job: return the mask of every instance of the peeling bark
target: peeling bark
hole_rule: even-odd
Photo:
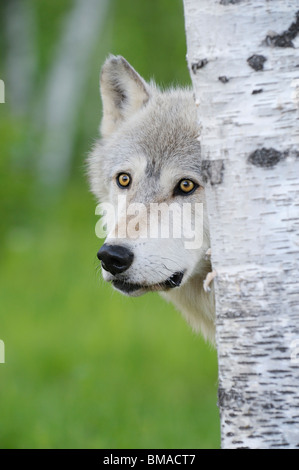
[[[196,74],[198,70],[204,67],[208,62],[208,60],[206,59],[202,59],[192,63],[191,65],[191,69],[194,74]]]
[[[289,28],[281,34],[271,33],[266,36],[266,41],[265,39],[266,44],[272,47],[294,47],[294,45],[293,41],[296,37],[299,32],[299,11],[297,11],[296,14],[296,18],[295,22],[293,22]]]
[[[223,448],[299,448],[299,171],[299,64],[298,57],[299,39],[297,31],[299,0],[272,0],[268,2],[261,0],[184,0],[188,56],[188,62],[196,99],[201,137],[203,167],[206,183],[206,194],[210,224],[213,269],[218,273],[215,281],[216,303],[216,333],[219,368],[219,401],[222,443]],[[204,68],[193,70],[191,65],[198,62],[198,57],[205,57],[207,62]],[[293,44],[286,48],[274,42],[283,36]],[[273,45],[263,38],[275,38]],[[222,81],[219,77],[229,77],[229,81]]]

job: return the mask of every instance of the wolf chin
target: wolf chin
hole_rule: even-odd
[[[101,69],[100,86],[103,108],[103,115],[100,129],[102,138],[96,141],[88,159],[88,167],[91,189],[99,202],[116,205],[120,195],[126,195],[126,207],[117,208],[118,216],[115,221],[113,229],[107,236],[104,244],[97,255],[102,265],[103,278],[124,295],[136,296],[155,290],[179,309],[193,329],[202,333],[204,337],[214,343],[214,288],[204,288],[204,281],[211,271],[209,252],[210,244],[203,175],[201,169],[199,133],[196,108],[191,90],[178,88],[161,91],[154,82],[147,83],[122,56],[109,56]],[[128,224],[128,218],[124,217],[125,209],[131,204],[140,203],[148,209],[152,203],[175,203],[179,205],[201,203],[203,208],[203,222],[200,227],[202,240],[201,247],[187,249],[184,238],[146,238],[138,236],[139,220],[135,237],[115,237],[116,229],[124,229],[124,224]]]

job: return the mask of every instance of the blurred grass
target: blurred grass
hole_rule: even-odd
[[[39,157],[39,143],[42,130],[36,126],[32,110],[25,116],[13,114],[9,106],[9,84],[7,84],[7,103],[0,106],[0,225],[0,296],[1,300],[0,337],[5,343],[6,363],[0,365],[0,448],[217,448],[220,441],[217,403],[217,369],[216,352],[199,337],[194,335],[178,313],[155,294],[133,299],[123,297],[101,281],[96,255],[101,242],[95,236],[95,203],[89,192],[84,170],[84,159],[97,132],[101,112],[98,91],[98,73],[102,61],[109,52],[124,55],[147,80],[154,75],[159,83],[167,84],[177,82],[183,85],[190,82],[185,61],[185,43],[182,4],[179,0],[143,2],[114,0],[92,64],[86,93],[81,106],[70,178],[64,188],[42,188],[36,180],[36,163]],[[53,0],[33,1],[38,27],[38,71],[37,84],[42,83],[53,57],[54,45],[64,18],[74,2]],[[0,59],[0,77],[5,79],[5,53]],[[4,51],[5,41],[0,33],[0,43]]]

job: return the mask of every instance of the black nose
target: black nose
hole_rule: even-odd
[[[123,246],[116,245],[112,245],[104,244],[98,252],[97,255],[98,258],[101,262],[104,269],[114,275],[121,273],[127,270],[131,265],[133,261],[134,255],[129,249]]]

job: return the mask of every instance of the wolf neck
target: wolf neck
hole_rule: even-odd
[[[209,270],[204,274],[202,273],[193,275],[187,283],[177,289],[172,290],[162,294],[164,298],[172,302],[181,312],[191,326],[196,332],[200,331],[206,340],[207,338],[211,343],[215,344],[215,328],[214,313],[215,309],[214,298],[214,290],[213,285],[210,286],[211,290],[209,292],[205,292],[203,288],[203,282]]]

